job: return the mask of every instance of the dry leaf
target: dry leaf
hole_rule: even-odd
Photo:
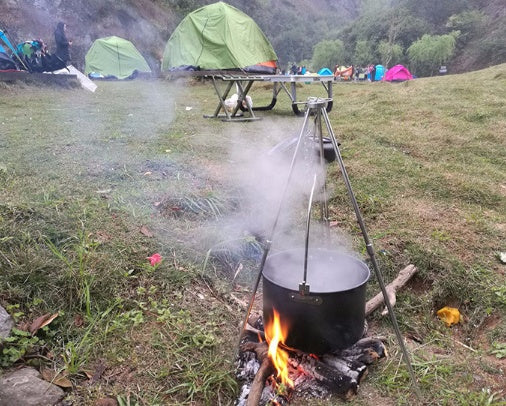
[[[58,313],[52,314],[48,313],[34,320],[30,326],[29,331],[33,336],[39,329],[44,327],[51,323],[57,316],[58,318]]]
[[[82,316],[83,315],[77,314],[74,318],[74,325],[77,327],[82,327],[84,324],[84,320]]]
[[[56,373],[58,372],[48,369],[43,369],[41,373],[43,379],[55,385],[59,386],[63,388],[72,388],[73,386],[70,380],[66,377],[66,373],[64,372]]]
[[[150,238],[153,237],[153,233],[149,230],[147,226],[143,226],[140,228],[140,232],[144,235]]]
[[[80,371],[81,373],[85,375],[87,379],[91,379],[93,376],[93,371],[89,370],[84,370],[84,369]]]
[[[118,403],[115,399],[109,398],[103,398],[101,399],[100,399],[95,402],[95,406],[117,406],[118,404]]]

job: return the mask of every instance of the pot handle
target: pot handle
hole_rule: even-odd
[[[299,292],[302,296],[306,295],[310,293],[310,287],[307,283],[307,268],[308,258],[309,236],[310,225],[312,202],[313,204],[313,199],[317,176],[315,172],[311,189],[308,205],[307,215],[306,232],[305,241],[304,264],[304,268],[303,279],[299,286]]]

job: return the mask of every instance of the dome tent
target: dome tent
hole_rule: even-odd
[[[395,65],[395,66],[391,68],[386,72],[384,77],[383,79],[384,81],[397,82],[409,80],[412,80],[413,78],[410,72],[407,68],[402,65]]]
[[[95,40],[85,57],[85,75],[92,73],[108,78],[126,79],[133,76],[137,72],[151,73],[151,69],[142,55],[130,41],[116,36],[111,36]]]
[[[328,68],[323,68],[319,70],[317,74],[320,75],[324,75],[329,76],[333,75],[333,72]]]
[[[188,14],[176,28],[167,42],[164,52],[162,63],[162,71],[190,68],[191,69],[215,70],[241,69],[254,72],[269,73],[275,73],[277,56],[268,40],[255,21],[238,9],[223,2],[218,2],[198,9]]]

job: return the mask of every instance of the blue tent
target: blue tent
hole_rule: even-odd
[[[333,74],[333,72],[328,68],[324,68],[320,69],[317,73],[319,75],[332,76]]]
[[[385,69],[383,65],[376,65],[376,69],[375,76],[374,80],[376,81],[380,81],[382,80],[385,73]]]

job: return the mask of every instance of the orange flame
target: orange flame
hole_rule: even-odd
[[[265,333],[266,339],[269,344],[268,354],[277,372],[277,377],[279,377],[282,383],[293,388],[294,384],[288,375],[288,353],[280,348],[279,347],[279,343],[283,343],[287,336],[287,326],[282,326],[280,320],[279,313],[275,310],[273,310],[273,319],[270,324],[265,326]]]

